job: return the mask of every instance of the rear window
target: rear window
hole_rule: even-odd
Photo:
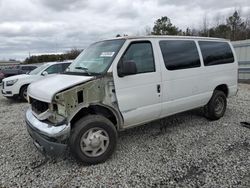
[[[165,40],[159,42],[164,61],[165,65],[168,70],[173,70],[186,69],[191,68],[200,67],[200,60],[198,52],[196,45],[194,41],[182,40]]]
[[[233,63],[234,61],[234,57],[231,49],[228,43],[226,42],[222,42],[204,41],[199,41],[199,45],[202,53],[204,64],[206,66],[218,65],[222,64]]]

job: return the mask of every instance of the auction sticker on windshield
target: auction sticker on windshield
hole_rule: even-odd
[[[102,52],[100,56],[101,57],[111,57],[116,53],[114,52]]]

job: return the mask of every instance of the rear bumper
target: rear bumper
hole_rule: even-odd
[[[31,109],[28,109],[26,113],[26,118],[25,116],[26,121],[27,129],[29,133],[33,140],[33,142],[37,149],[41,152],[47,155],[59,155],[63,153],[66,150],[67,146],[67,141],[69,137],[70,133],[70,125],[64,124],[56,127],[47,123],[38,120],[32,113]]]

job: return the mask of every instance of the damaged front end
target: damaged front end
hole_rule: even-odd
[[[63,124],[56,126],[50,124],[49,122],[45,121],[41,121],[36,118],[33,113],[31,109],[28,109],[26,113],[26,119],[27,129],[30,135],[33,139],[34,144],[37,148],[37,149],[43,153],[50,155],[58,155],[64,152],[67,146],[67,141],[69,137],[70,133],[70,124]]]
[[[108,109],[113,113],[117,123],[118,129],[122,118],[119,113],[118,108],[112,74],[108,75],[97,78],[94,78],[84,83],[73,86],[57,93],[53,96],[51,104],[29,97],[29,101],[31,105],[31,109],[26,112],[26,116],[27,128],[29,133],[33,139],[35,145],[38,149],[44,153],[53,155],[62,153],[66,149],[70,135],[71,130],[71,126],[70,122],[83,109],[87,109],[91,106],[100,106],[104,107]]]
[[[60,92],[55,95],[52,104],[57,115],[59,115],[67,118],[68,121],[71,121],[74,116],[82,109],[93,105],[97,105],[104,106],[108,108],[115,113],[118,122],[120,122],[121,118],[118,112],[118,106],[116,97],[114,84],[112,74],[104,76],[89,81],[85,83]]]

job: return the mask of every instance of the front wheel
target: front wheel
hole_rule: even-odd
[[[100,115],[89,115],[76,122],[72,131],[69,142],[70,148],[77,158],[81,160],[82,162],[90,164],[95,164],[103,162],[107,160],[112,154],[115,148],[117,140],[117,132],[112,122],[106,118]]]
[[[20,94],[19,94],[22,101],[27,101],[27,90],[28,86],[26,85],[27,86],[23,86],[20,90]]]
[[[227,105],[227,101],[225,93],[221,91],[217,90],[215,90],[212,97],[206,106],[204,107],[205,115],[208,119],[213,120],[217,120],[221,118],[224,114],[226,110]]]

